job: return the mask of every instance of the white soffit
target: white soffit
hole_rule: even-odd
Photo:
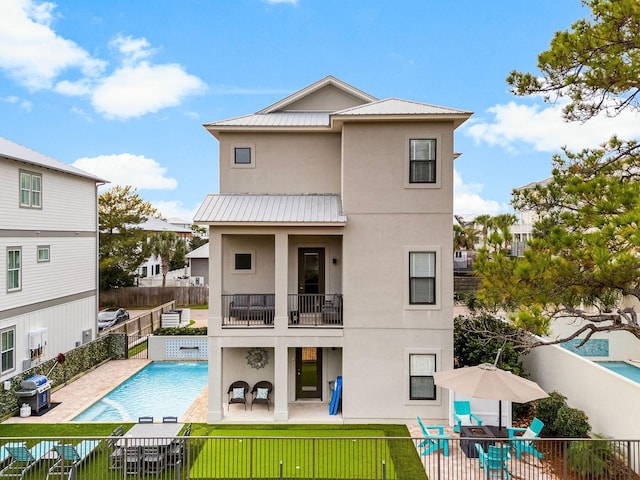
[[[345,225],[347,218],[342,212],[340,195],[330,194],[291,195],[261,194],[212,194],[207,196],[195,215],[194,223],[241,224],[297,224],[330,225]]]

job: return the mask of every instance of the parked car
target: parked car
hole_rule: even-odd
[[[123,308],[108,308],[103,310],[98,313],[98,329],[101,330],[107,329],[111,327],[117,323],[130,319],[129,313]]]

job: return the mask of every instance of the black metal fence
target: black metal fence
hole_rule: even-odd
[[[413,480],[509,478],[523,480],[593,480],[638,480],[640,441],[593,439],[535,439],[535,448],[542,456],[522,453],[519,457],[515,448],[507,441],[501,445],[505,456],[501,462],[494,463],[465,451],[460,446],[461,439],[443,439],[448,447],[431,450],[423,438],[353,437],[330,438],[225,436],[215,437],[188,436],[141,438],[131,437],[120,429],[120,434],[108,437],[78,438],[3,438],[0,442],[0,477],[11,475],[27,480],[156,478],[161,479],[308,479]],[[487,440],[466,438],[475,448],[475,444]]]

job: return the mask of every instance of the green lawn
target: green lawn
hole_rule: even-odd
[[[387,479],[410,480],[427,480],[426,474],[405,425],[257,425],[253,426],[192,424],[191,437],[217,437],[213,438],[192,438],[189,443],[190,455],[183,468],[181,478],[208,479],[256,479],[279,479],[279,465],[282,460],[284,479],[363,479],[370,480],[382,478],[382,461],[385,460]],[[108,436],[118,424],[1,424],[0,437],[34,437],[47,438]],[[107,451],[104,447],[78,471],[78,479],[114,479],[123,475],[120,471],[108,469]],[[46,467],[33,472],[29,479],[45,479]],[[167,469],[164,473],[153,478],[174,479],[174,469]],[[133,424],[124,424],[125,432]],[[387,437],[402,437],[395,440]],[[36,439],[28,441],[30,446]]]

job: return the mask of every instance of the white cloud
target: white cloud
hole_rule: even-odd
[[[515,150],[519,142],[531,144],[537,151],[548,152],[558,152],[563,145],[574,151],[599,146],[615,134],[624,139],[640,137],[640,116],[628,109],[616,117],[611,118],[601,115],[584,123],[563,121],[562,109],[565,104],[547,105],[523,105],[512,101],[507,104],[499,104],[487,110],[493,116],[493,120],[481,120],[473,122],[465,129],[465,134],[473,138],[477,143],[485,142],[491,145],[499,145],[510,150]]]
[[[191,209],[184,206],[183,202],[179,201],[173,201],[151,200],[150,202],[162,215],[165,219],[176,218],[180,218],[192,222],[198,207]]]
[[[10,78],[31,90],[49,89],[63,95],[89,98],[95,110],[108,118],[126,119],[156,112],[164,108],[180,105],[187,96],[202,93],[207,87],[201,79],[186,72],[183,66],[174,63],[154,64],[149,60],[155,51],[145,38],[117,35],[109,44],[119,55],[119,64],[107,74],[108,63],[104,60],[95,58],[73,41],[59,36],[52,27],[55,7],[54,3],[32,0],[2,0],[2,13],[0,17],[0,69],[5,71]],[[63,77],[71,72],[73,79]]]
[[[0,15],[0,68],[18,83],[32,90],[51,88],[54,79],[64,71],[70,69],[79,69],[85,76],[92,77],[98,75],[104,70],[105,62],[91,57],[85,50],[72,41],[59,36],[50,27],[53,17],[54,4],[48,2],[40,3],[30,0],[2,1],[2,15]]]
[[[495,215],[509,211],[509,206],[493,200],[488,200],[481,197],[481,195],[484,185],[480,184],[465,184],[462,178],[458,172],[454,169],[454,213],[460,215],[474,217],[481,214],[486,214]]]
[[[167,169],[163,167],[154,160],[143,156],[126,153],[121,154],[103,155],[95,157],[77,159],[72,165],[109,181],[112,185],[131,185],[138,189],[174,190],[178,183],[175,179],[165,176]]]
[[[16,96],[11,95],[6,97],[0,97],[0,101],[11,104],[15,104],[21,106],[19,107],[27,111],[31,111],[33,105],[31,101],[22,99]]]
[[[163,108],[176,106],[180,104],[186,96],[202,93],[205,89],[205,84],[197,77],[187,74],[181,66],[174,64],[152,65],[145,61],[133,66],[126,66],[117,70],[110,76],[102,80],[93,93],[92,98],[92,103],[95,109],[109,118],[118,118],[122,119],[141,116],[150,113],[154,113]]]

